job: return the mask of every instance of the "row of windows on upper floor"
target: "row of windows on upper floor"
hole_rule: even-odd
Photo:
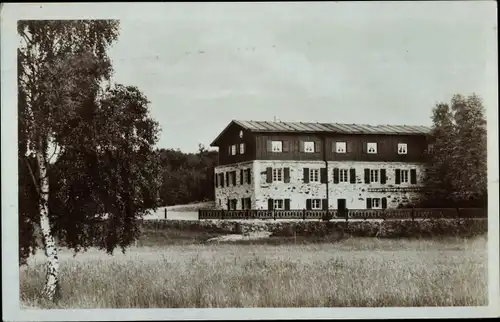
[[[266,182],[269,183],[277,182],[290,183],[290,167],[284,167],[276,168],[266,167]],[[333,184],[347,183],[356,184],[356,169],[352,168],[333,168]],[[326,168],[303,168],[303,182],[308,183],[313,182],[326,183],[328,177]],[[417,174],[416,169],[394,169],[394,184],[400,184],[404,183],[417,184]],[[374,183],[387,184],[387,169],[364,169],[364,183]],[[229,187],[230,185],[237,186],[237,171],[230,171],[225,173],[219,173],[215,175],[215,187]],[[251,169],[240,169],[240,184],[251,184]]]
[[[280,153],[289,151],[288,141],[274,140],[269,140],[267,144],[267,148],[268,152],[275,152]],[[316,153],[320,151],[320,147],[318,142],[312,141],[300,141],[300,151],[306,153]],[[245,152],[245,145],[244,143],[229,145],[228,151],[229,155],[244,154]],[[333,143],[332,148],[332,152],[343,154],[348,152],[347,149],[347,143],[339,141]],[[366,150],[368,154],[378,154],[378,144],[375,142],[367,142],[366,145]],[[398,154],[403,155],[408,153],[408,147],[407,143],[398,143],[397,148]],[[433,145],[429,143],[428,148],[428,153],[432,153]]]
[[[277,140],[268,141],[267,148],[268,152],[277,152],[277,153],[289,151],[289,142],[285,141]],[[317,153],[321,151],[321,148],[319,142],[311,141],[300,141],[300,152],[309,153]],[[343,154],[351,152],[347,150],[347,142],[342,141],[332,142],[332,152]],[[378,144],[375,142],[367,142],[366,145],[366,150],[368,154],[378,154]],[[397,148],[398,154],[408,154],[408,143],[398,143]]]
[[[237,186],[237,171],[233,170],[233,171],[224,172],[216,174],[214,179],[216,187],[222,187],[226,186],[229,187],[230,185]],[[251,168],[245,169],[240,169],[240,173],[239,178],[240,185],[247,184],[251,184]]]
[[[235,198],[227,200],[226,210],[236,210],[239,208],[243,210],[251,209],[251,198],[247,197],[248,198],[241,198],[241,202],[238,202],[239,200]],[[291,210],[290,207],[291,199],[273,199],[269,198],[267,210]],[[306,199],[304,209],[309,210],[324,210],[328,209],[328,204],[327,199],[313,199]],[[384,198],[366,198],[366,209],[387,209],[387,198],[383,197]],[[219,198],[219,205],[221,208],[222,203]]]
[[[266,170],[266,183],[279,182],[290,183],[290,168],[286,167],[282,168],[276,168],[268,167]],[[356,184],[356,169],[352,168],[333,168],[333,184],[346,183]],[[303,168],[303,182],[307,183],[314,182],[327,183],[327,168]],[[394,183],[397,184],[406,183],[417,184],[417,174],[416,169],[394,169]],[[366,168],[364,171],[364,183],[376,183],[387,184],[387,169],[370,169]]]

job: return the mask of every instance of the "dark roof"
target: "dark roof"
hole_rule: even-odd
[[[233,120],[220,134],[211,145],[215,144],[230,125],[236,124],[251,132],[263,132],[286,133],[294,132],[297,133],[328,133],[351,134],[371,134],[394,135],[425,135],[430,133],[431,128],[427,126],[407,125],[379,125],[357,124],[329,123],[297,122],[282,122]]]

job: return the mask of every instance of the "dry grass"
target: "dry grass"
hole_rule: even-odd
[[[43,254],[38,255],[31,259],[29,266],[21,269],[21,299],[25,306],[48,308],[167,308],[190,307],[369,307],[392,306],[466,306],[487,304],[487,256],[486,237],[471,239],[421,240],[386,240],[354,238],[332,243],[292,245],[174,245],[131,248],[127,254],[106,255],[94,250],[72,257],[68,251],[61,253],[62,299],[55,305],[39,300],[38,292],[43,284]]]

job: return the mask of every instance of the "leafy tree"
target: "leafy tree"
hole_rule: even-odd
[[[102,82],[110,79],[112,68],[106,50],[118,37],[119,22],[111,20],[85,20],[81,21],[20,21],[17,28],[22,40],[18,53],[19,130],[20,248],[21,265],[37,246],[34,224],[38,222],[47,258],[46,282],[42,294],[49,300],[57,299],[59,288],[59,265],[55,237],[76,251],[87,248],[93,241],[110,253],[117,247],[125,248],[139,234],[135,219],[157,204],[155,191],[159,186],[159,166],[157,156],[152,147],[157,140],[158,124],[149,118],[146,97],[136,88],[119,85],[103,88]],[[106,218],[106,222],[101,230],[95,227]]]
[[[430,135],[433,152],[428,154],[428,165],[426,171],[426,186],[428,190],[425,203],[432,206],[484,206],[487,188],[486,183],[486,150],[486,124],[483,105],[481,100],[477,95],[473,94],[467,97],[456,95],[451,99],[451,106],[445,103],[437,104],[433,111],[433,127]]]
[[[163,205],[169,205],[189,203],[199,201],[214,200],[214,167],[216,166],[218,153],[215,151],[210,151],[200,144],[198,153],[182,153],[181,151],[169,149],[160,149],[159,151],[162,167],[162,185],[160,192]]]

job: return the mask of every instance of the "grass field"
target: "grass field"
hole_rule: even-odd
[[[21,269],[20,282],[21,301],[25,307],[56,308],[152,308],[205,307],[368,307],[391,306],[466,306],[487,305],[487,238],[430,240],[385,240],[373,238],[351,238],[332,243],[270,245],[262,244],[230,244],[208,245],[189,243],[187,236],[178,236],[163,245],[151,243],[147,246],[132,247],[126,254],[118,253],[112,256],[93,250],[73,257],[69,251],[61,251],[62,298],[56,305],[43,302],[38,295],[44,281],[43,254],[38,254],[30,259],[29,266]]]

